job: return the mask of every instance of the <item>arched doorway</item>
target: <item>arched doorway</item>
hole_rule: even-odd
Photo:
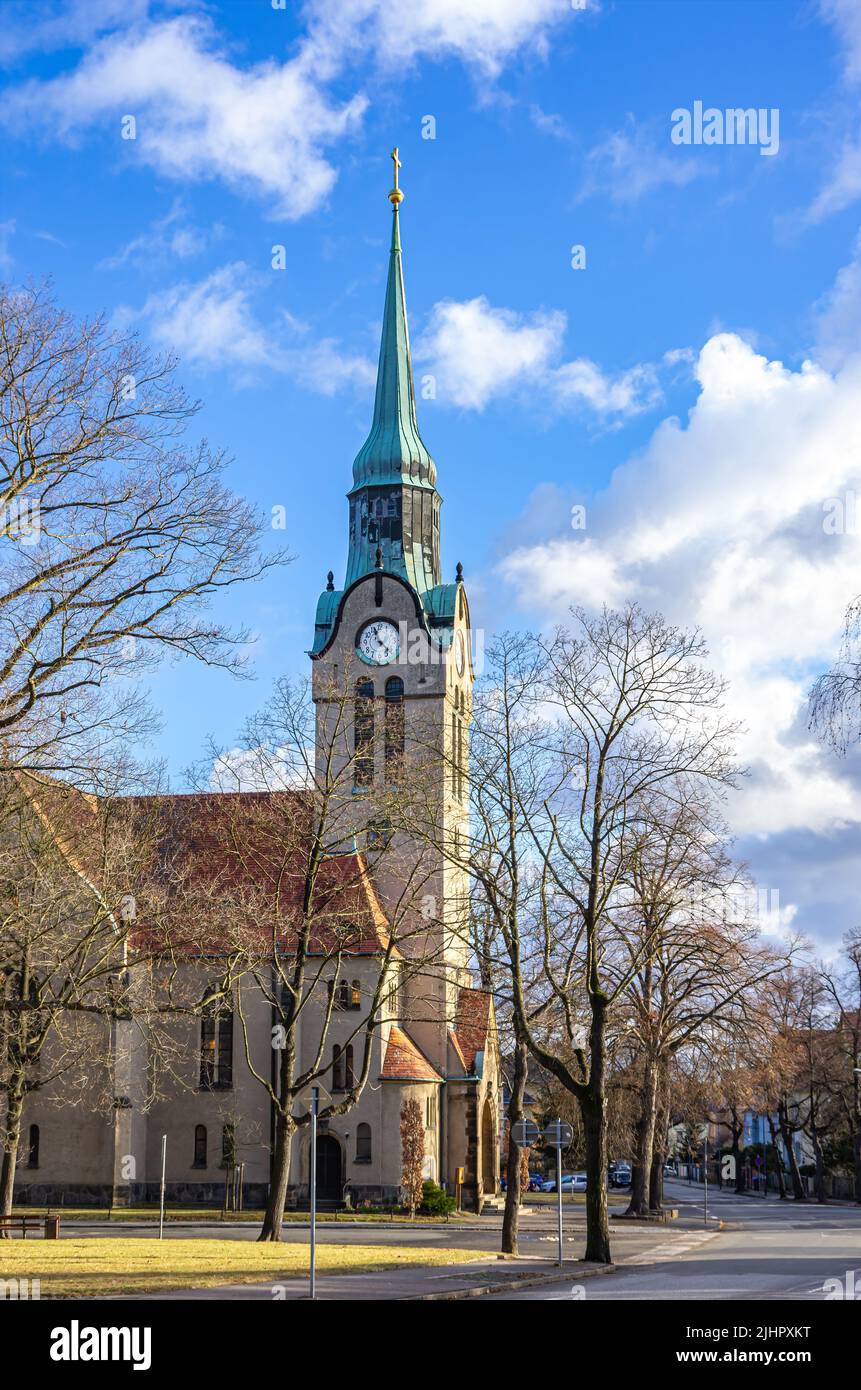
[[[493,1109],[489,1096],[485,1102],[482,1115],[481,1136],[482,1164],[481,1168],[482,1176],[482,1186],[484,1193],[496,1193],[496,1168],[494,1146],[494,1116]]]
[[[342,1197],[342,1160],[340,1143],[333,1136],[326,1134],[317,1136],[316,1163],[316,1178],[317,1200],[322,1201],[340,1201]]]

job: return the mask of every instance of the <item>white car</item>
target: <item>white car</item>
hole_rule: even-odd
[[[561,1187],[562,1192],[585,1192],[587,1188],[587,1179],[585,1171],[572,1174],[562,1174]],[[556,1178],[551,1178],[542,1183],[541,1190],[547,1192],[555,1192],[557,1188]]]

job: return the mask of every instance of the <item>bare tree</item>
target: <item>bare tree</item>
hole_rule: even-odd
[[[861,1204],[861,929],[855,928],[845,934],[840,962],[832,969],[822,971],[823,980],[833,1002],[835,1013],[835,1045],[843,1066],[838,1066],[837,1095],[842,1109],[853,1156],[855,1200]]]
[[[156,961],[163,970],[173,951],[200,950],[202,943],[196,928],[177,929],[168,909],[164,874],[154,876],[156,841],[144,817],[123,801],[98,801],[63,784],[25,773],[3,778],[0,841],[0,1125],[3,1152],[0,1213],[11,1211],[23,1113],[28,1097],[40,1093],[51,1104],[111,1113],[127,1086],[126,1055],[135,1038],[143,1039],[151,1061],[150,1093],[135,1097],[143,1107],[154,1100],[155,1071],[172,1070],[176,1060],[168,1034],[159,1026],[169,1007],[194,1009],[199,1002],[159,986],[163,1000],[155,998],[153,967]],[[170,901],[181,895],[172,883]]]
[[[357,1102],[369,1078],[381,1022],[402,1019],[406,984],[435,970],[439,926],[426,904],[427,866],[401,850],[396,832],[401,792],[398,786],[368,787],[360,800],[353,793],[361,747],[350,746],[354,711],[349,678],[315,696],[325,715],[316,717],[307,682],[280,681],[265,708],[247,722],[238,747],[227,751],[211,748],[204,775],[220,788],[207,805],[209,852],[225,929],[241,963],[234,998],[249,1073],[268,1095],[275,1117],[271,1175],[260,1240],[280,1240],[294,1138],[310,1121],[310,1087],[320,1087],[328,1098],[318,1111],[320,1120],[346,1114]],[[261,1006],[271,1020],[275,1066],[254,1054]],[[364,974],[357,1001],[341,972],[360,959]],[[388,913],[383,913],[374,885],[384,873],[390,886]],[[326,718],[326,737],[319,736],[318,718]],[[412,760],[410,773],[419,779],[419,766]]]
[[[605,947],[626,874],[642,837],[637,811],[682,779],[718,790],[732,784],[737,773],[731,752],[735,730],[721,715],[723,683],[704,666],[705,648],[700,634],[676,628],[632,605],[620,612],[605,611],[595,619],[575,611],[573,630],[559,630],[543,644],[548,670],[542,697],[556,714],[558,747],[567,765],[577,767],[577,788],[566,797],[558,795],[551,810],[552,837],[543,861],[555,902],[543,915],[543,976],[574,1062],[569,1063],[541,1037],[522,1010],[533,1053],[579,1100],[586,1134],[587,1192],[587,1259],[609,1263],[610,1248],[605,1178],[607,1163],[608,1017],[628,983],[628,972],[611,977],[605,969]],[[582,1000],[583,1010],[572,1006],[572,999]]]
[[[606,976],[625,980],[622,997],[639,1090],[629,1215],[639,1216],[661,1204],[650,1192],[662,1075],[670,1076],[669,1064],[680,1051],[696,1049],[714,1063],[731,1040],[749,1038],[758,1009],[763,982],[786,969],[792,954],[763,946],[751,908],[755,898],[742,871],[730,858],[726,830],[713,796],[683,778],[652,797],[636,816],[641,837],[624,875],[626,889],[622,908],[614,914],[606,955]]]
[[[810,727],[815,730],[839,753],[845,753],[848,747],[856,741],[861,731],[861,597],[853,600],[847,607],[840,650],[834,665],[816,680],[810,693]]]
[[[126,684],[168,652],[235,670],[242,669],[237,647],[245,635],[206,615],[214,595],[285,560],[281,553],[261,558],[262,518],[224,485],[225,455],[183,442],[183,432],[199,408],[176,384],[174,359],[155,356],[133,335],[109,332],[102,319],[78,322],[56,305],[47,287],[0,290],[0,756],[4,764],[74,778],[92,774],[94,754],[129,698]]]

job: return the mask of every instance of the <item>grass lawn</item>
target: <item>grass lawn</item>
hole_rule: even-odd
[[[307,1245],[259,1244],[245,1240],[215,1239],[172,1239],[163,1241],[147,1238],[66,1238],[58,1241],[11,1240],[0,1243],[0,1278],[40,1279],[41,1298],[97,1296],[238,1283],[278,1283],[288,1278],[308,1275],[309,1250]],[[348,1273],[397,1268],[410,1265],[441,1265],[467,1263],[489,1258],[474,1251],[453,1249],[323,1244],[317,1248],[317,1266],[319,1273]]]
[[[42,1218],[49,1213],[61,1216],[61,1223],[75,1221],[102,1222],[144,1221],[159,1222],[159,1208],[151,1205],[140,1207],[95,1208],[27,1205],[13,1207],[13,1215],[28,1215]],[[254,1209],[223,1213],[220,1208],[206,1207],[168,1208],[165,1213],[165,1222],[242,1222],[263,1224],[263,1209]],[[317,1223],[352,1221],[375,1223],[409,1220],[406,1212],[369,1212],[343,1210],[339,1212],[317,1212]],[[284,1211],[284,1223],[294,1222],[307,1224],[310,1215],[307,1211]],[[446,1224],[446,1217],[416,1215],[416,1224]],[[449,1220],[458,1220],[459,1213],[453,1213]]]

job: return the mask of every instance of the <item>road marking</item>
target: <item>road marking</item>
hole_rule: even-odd
[[[661,1245],[648,1252],[623,1259],[622,1263],[627,1267],[631,1266],[665,1262],[696,1249],[715,1238],[720,1233],[715,1231],[707,1231],[702,1233],[680,1236],[675,1240]]]

